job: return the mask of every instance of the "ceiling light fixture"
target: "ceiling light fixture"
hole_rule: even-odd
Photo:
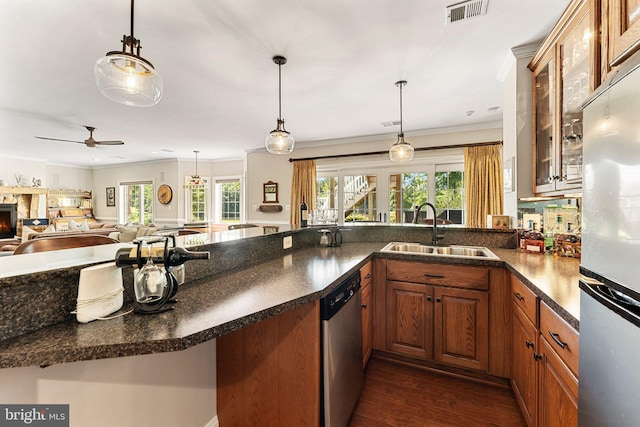
[[[192,189],[190,190],[197,189],[206,188],[207,184],[207,180],[202,178],[198,174],[198,156],[199,150],[194,150],[196,157],[196,171],[195,175],[192,175],[184,186],[185,189]]]
[[[395,85],[400,87],[400,133],[398,134],[398,138],[395,144],[389,149],[389,158],[391,161],[400,162],[411,161],[414,157],[414,149],[409,142],[408,144],[404,139],[402,113],[402,87],[407,84],[407,81],[402,80],[396,82]]]
[[[122,51],[108,51],[105,56],[97,60],[94,71],[97,87],[102,94],[109,99],[129,106],[146,107],[156,105],[161,99],[163,92],[163,83],[161,78],[150,62],[140,56],[141,42],[134,37],[134,0],[131,0],[131,13],[130,24],[131,32],[130,36],[123,35],[122,44]]]
[[[284,127],[284,120],[282,119],[281,108],[281,66],[287,63],[287,59],[282,56],[274,56],[272,59],[274,63],[278,65],[279,81],[279,111],[276,129],[270,132],[265,139],[265,145],[268,152],[274,154],[288,154],[292,152],[295,145],[295,141],[293,137]]]

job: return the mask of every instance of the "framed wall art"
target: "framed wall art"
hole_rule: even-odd
[[[279,203],[278,198],[278,184],[272,181],[269,181],[263,184],[263,203]]]
[[[106,206],[109,207],[114,207],[115,205],[115,187],[106,187]]]

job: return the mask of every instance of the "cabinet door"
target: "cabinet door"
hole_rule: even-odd
[[[428,285],[391,281],[387,281],[387,350],[393,352],[425,360],[432,359],[433,350],[432,346],[433,326],[433,287]]]
[[[609,13],[608,18],[609,40],[609,60],[611,66],[618,65],[624,61],[640,47],[640,0],[609,0]]]
[[[533,427],[536,421],[536,387],[537,381],[536,368],[538,364],[534,356],[536,350],[536,346],[538,331],[521,310],[513,303],[513,338],[512,342],[513,348],[512,371],[512,386],[515,395],[528,426]]]
[[[371,292],[372,286],[370,281],[361,290],[362,321],[362,337],[363,359],[363,367],[365,367],[372,352],[373,340],[373,312],[371,304],[372,300],[372,296]]]
[[[559,90],[559,100],[558,104],[560,120],[558,141],[559,149],[559,178],[556,184],[556,189],[563,189],[580,188],[582,184],[582,117],[582,105],[594,88],[598,70],[593,60],[595,43],[591,27],[591,14],[589,6],[586,2],[575,14],[569,23],[566,30],[558,40]]]
[[[539,343],[541,347],[542,357],[540,368],[539,397],[539,419],[538,426],[543,427],[574,427],[578,425],[578,381],[544,338],[540,338]]]
[[[453,365],[484,371],[488,370],[488,331],[489,327],[488,304],[488,292],[454,288],[436,287],[434,291],[435,302],[434,313],[434,360]]]
[[[534,132],[533,139],[534,193],[554,191],[557,174],[556,167],[556,146],[554,142],[554,76],[555,72],[554,49],[550,49],[549,53],[542,59],[541,64],[533,71],[533,110]]]

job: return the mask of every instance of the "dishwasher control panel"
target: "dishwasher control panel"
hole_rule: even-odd
[[[333,315],[339,311],[341,307],[345,305],[356,293],[359,290],[361,282],[360,273],[358,270],[343,282],[334,290],[321,300],[321,320],[329,320]]]

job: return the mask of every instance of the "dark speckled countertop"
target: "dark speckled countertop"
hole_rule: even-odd
[[[388,256],[378,251],[388,242],[367,242],[362,243],[348,243],[338,248],[308,247],[274,258],[253,266],[196,280],[182,286],[177,294],[179,302],[173,311],[147,316],[130,314],[115,319],[81,324],[71,320],[0,342],[0,368],[36,365],[45,366],[58,363],[182,350],[322,297],[372,256]],[[579,315],[579,261],[518,252],[514,249],[491,249],[502,260],[480,262],[506,267],[516,274],[569,323],[577,328]],[[442,261],[469,264],[468,260],[437,258]],[[415,259],[421,255],[407,255],[406,259]]]

